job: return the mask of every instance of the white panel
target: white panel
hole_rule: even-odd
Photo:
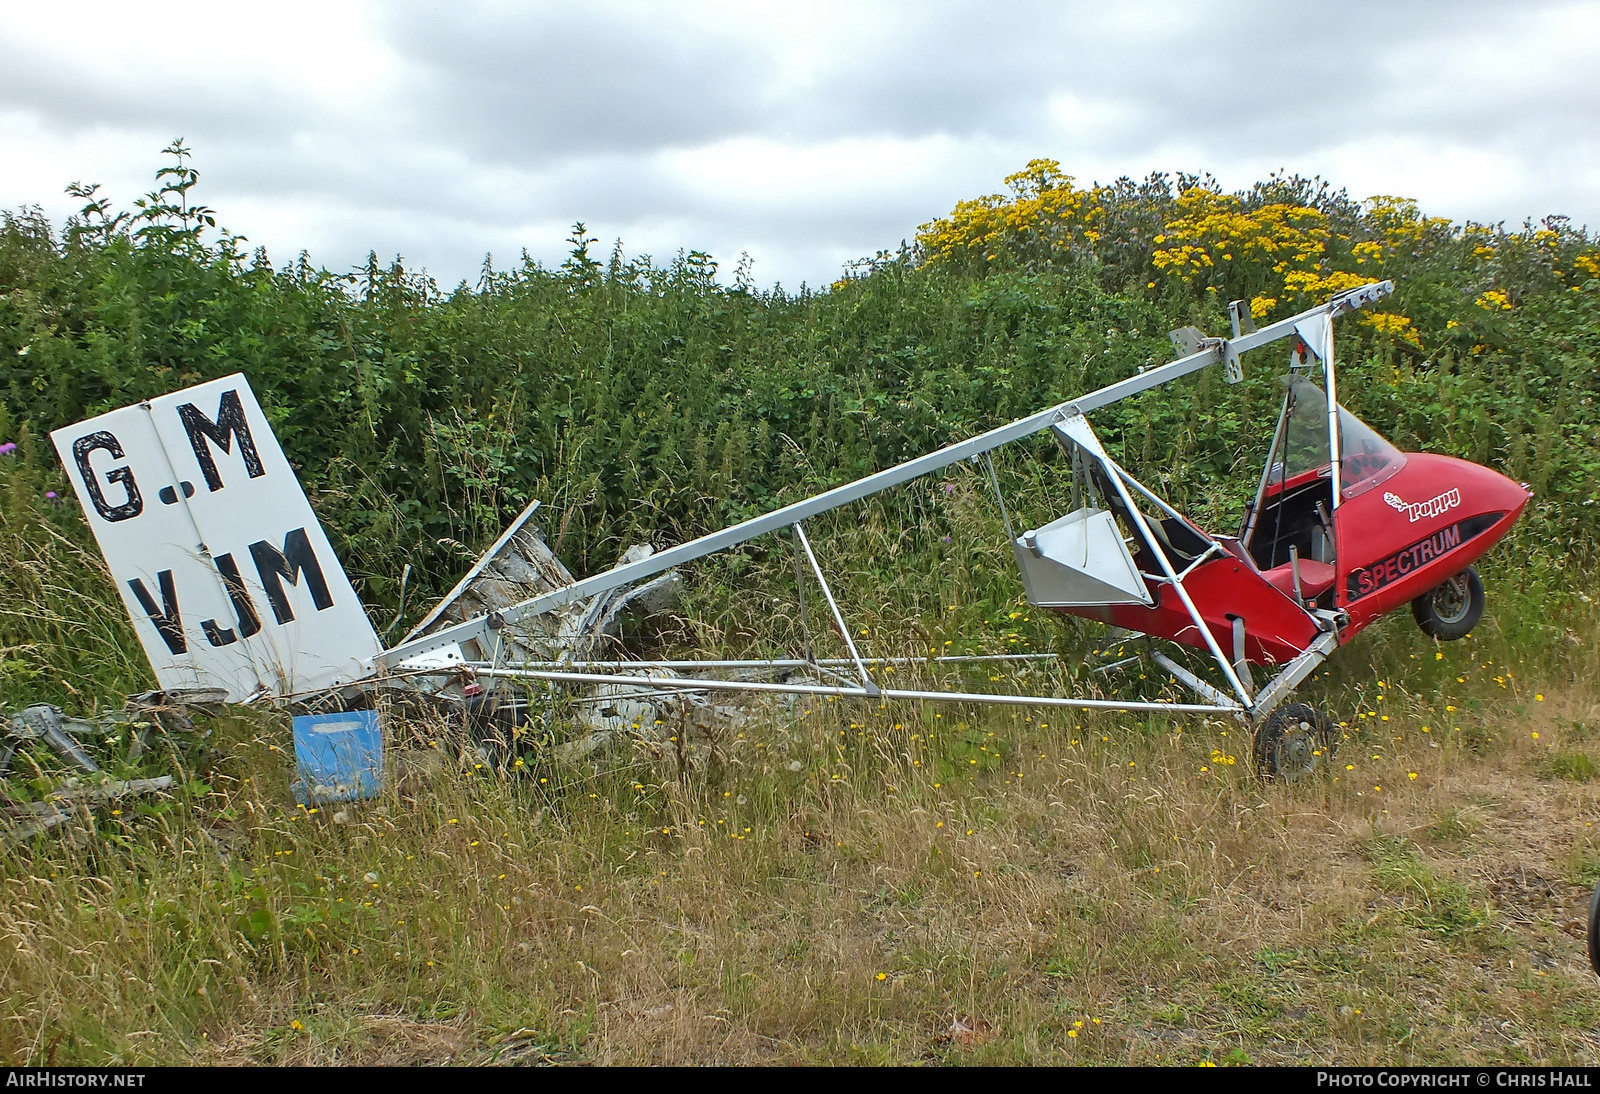
[[[1324,312],[1303,319],[1296,323],[1295,330],[1318,359],[1325,364],[1331,359],[1333,348],[1333,330],[1331,317]]]
[[[1018,539],[1014,547],[1030,602],[1040,606],[1087,606],[1111,604],[1152,604],[1144,579],[1140,576],[1112,514],[1102,509],[1080,509]]]
[[[244,377],[236,374],[51,433],[162,688],[222,686],[235,701],[263,689],[274,695],[296,694],[350,682],[370,674],[381,646]]]

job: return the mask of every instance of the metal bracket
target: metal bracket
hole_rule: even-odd
[[[1253,676],[1245,653],[1246,625],[1242,616],[1234,615],[1232,619],[1233,659],[1235,670],[1241,682],[1245,684],[1247,692],[1253,694],[1255,690]]]

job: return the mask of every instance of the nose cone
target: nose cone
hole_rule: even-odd
[[[1532,495],[1527,487],[1489,468],[1464,460],[1440,455],[1419,453],[1407,455],[1406,473],[1416,484],[1423,485],[1423,493],[1435,488],[1442,490],[1459,489],[1462,515],[1504,514],[1497,523],[1502,530],[1510,525],[1522,512]]]

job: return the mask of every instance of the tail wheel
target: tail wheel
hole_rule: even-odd
[[[1337,747],[1337,739],[1331,720],[1306,703],[1289,703],[1273,712],[1255,735],[1254,752],[1257,770],[1266,779],[1298,780],[1329,770]]]
[[[1481,579],[1473,568],[1468,568],[1412,601],[1413,614],[1420,628],[1426,633],[1440,640],[1451,641],[1459,639],[1468,634],[1479,621],[1483,613],[1485,602],[1485,595]]]

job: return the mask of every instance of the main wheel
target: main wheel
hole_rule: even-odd
[[[1465,637],[1478,622],[1484,610],[1485,594],[1481,580],[1473,568],[1470,567],[1412,601],[1413,614],[1420,628],[1426,633],[1440,640],[1451,641]]]
[[[1333,725],[1327,717],[1305,703],[1289,703],[1273,712],[1255,734],[1254,751],[1257,769],[1263,778],[1297,780],[1328,770],[1338,746]]]

